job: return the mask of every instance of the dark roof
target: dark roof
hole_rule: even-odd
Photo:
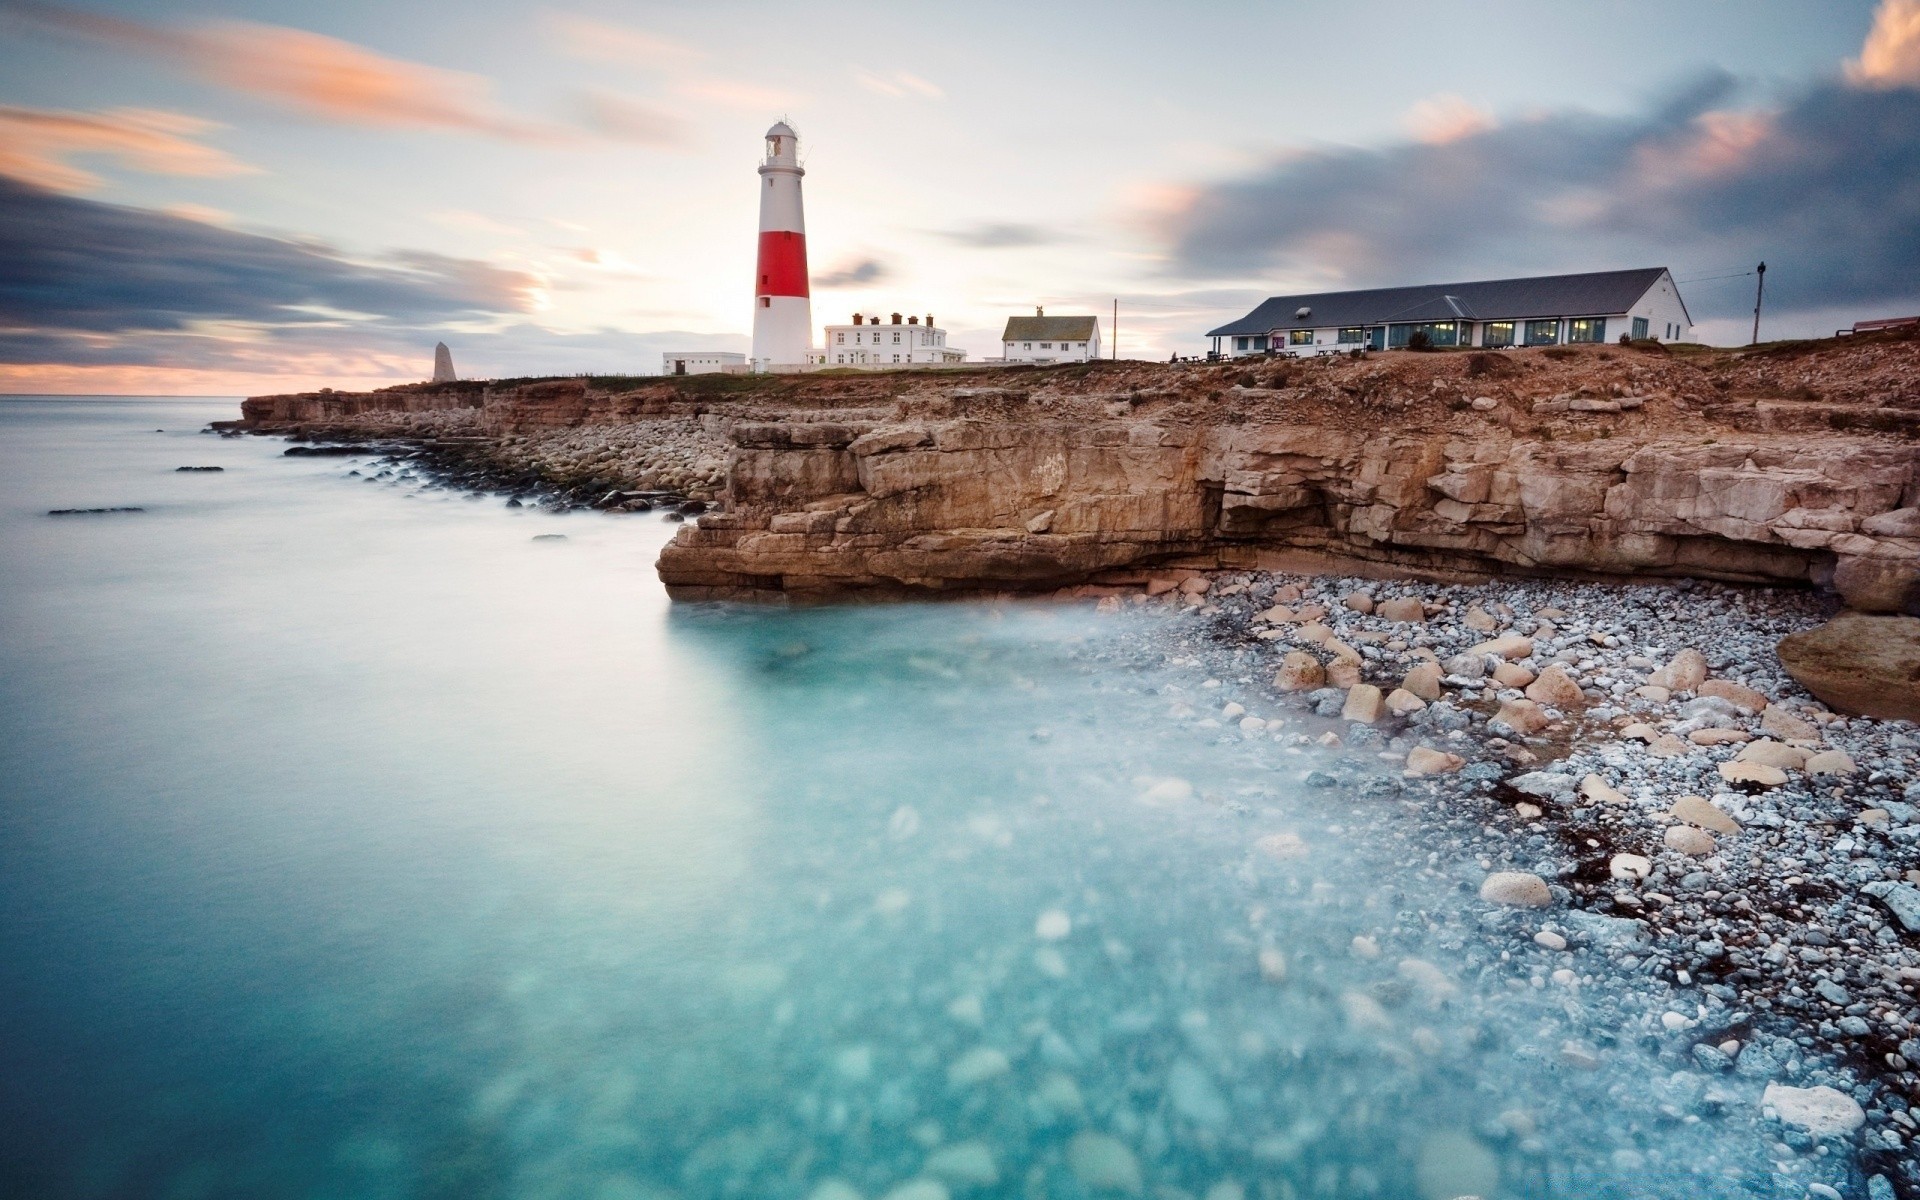
[[[1653,268],[1323,293],[1270,298],[1243,318],[1209,332],[1208,337],[1267,333],[1278,329],[1344,327],[1460,319],[1497,320],[1557,316],[1601,316],[1627,312],[1665,273],[1667,268]],[[1295,316],[1302,307],[1312,309],[1308,318]]]
[[[1059,341],[1090,341],[1096,334],[1097,316],[1056,316],[1010,317],[1001,338],[1003,342],[1036,340]]]

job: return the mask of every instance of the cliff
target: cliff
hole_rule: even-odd
[[[1368,357],[1196,368],[1132,364],[1000,373],[955,386],[899,377],[891,403],[821,408],[733,424],[723,508],[683,530],[659,557],[660,576],[683,599],[1051,590],[1086,583],[1139,583],[1154,569],[1365,564],[1437,575],[1520,573],[1641,577],[1678,575],[1832,588],[1862,611],[1920,611],[1920,342],[1889,337],[1742,354],[1614,347]]]

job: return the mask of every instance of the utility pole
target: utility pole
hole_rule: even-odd
[[[1759,338],[1760,321],[1764,291],[1764,278],[1767,268],[1765,262],[1760,262],[1757,268],[1758,281],[1754,314],[1754,324],[1751,344],[1757,345]]]
[[[1111,356],[1113,361],[1117,361],[1118,337],[1118,302],[1116,297],[1113,303],[1113,315],[1111,328],[1112,340],[1112,351]]]

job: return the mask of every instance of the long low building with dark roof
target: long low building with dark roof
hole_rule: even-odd
[[[1297,356],[1405,348],[1423,335],[1428,346],[1494,348],[1604,342],[1626,336],[1670,342],[1692,341],[1692,322],[1668,268],[1651,268],[1285,296],[1268,299],[1245,317],[1209,332],[1215,355],[1225,357],[1278,354]]]

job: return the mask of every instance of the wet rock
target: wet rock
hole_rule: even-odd
[[[1426,707],[1427,702],[1406,689],[1396,689],[1386,696],[1385,707],[1388,712],[1396,716],[1407,716]]]
[[[1193,1124],[1208,1128],[1223,1128],[1231,1119],[1231,1111],[1227,1101],[1210,1075],[1190,1058],[1179,1058],[1171,1065],[1167,1080],[1167,1094],[1175,1112]]]
[[[1460,769],[1465,763],[1465,759],[1458,755],[1417,745],[1409,751],[1406,762],[1406,774],[1413,776],[1426,776],[1451,773]]]
[[[1586,699],[1579,684],[1559,665],[1549,667],[1530,684],[1526,686],[1525,695],[1535,702],[1567,712],[1580,712],[1586,707]]]
[[[1507,871],[1490,874],[1483,882],[1479,890],[1480,898],[1484,901],[1511,907],[1534,908],[1546,907],[1552,903],[1552,896],[1544,880],[1532,873]]]
[[[1430,703],[1439,700],[1442,695],[1442,672],[1438,664],[1431,662],[1423,662],[1408,671],[1402,683],[1402,689]]]
[[[1287,693],[1316,690],[1325,684],[1325,669],[1317,658],[1304,650],[1293,650],[1286,653],[1273,681],[1274,688]]]
[[[1349,689],[1341,713],[1342,720],[1371,724],[1377,722],[1384,713],[1384,704],[1380,687],[1368,684],[1356,684]]]
[[[1421,1200],[1458,1200],[1472,1196],[1493,1196],[1500,1188],[1499,1162],[1493,1153],[1465,1131],[1444,1131],[1428,1135],[1420,1144],[1415,1163],[1415,1180]]]
[[[1818,1138],[1848,1136],[1865,1124],[1865,1114],[1860,1105],[1844,1093],[1826,1085],[1802,1089],[1770,1082],[1764,1090],[1761,1102],[1764,1108],[1771,1109],[1782,1123],[1801,1129]]]
[[[880,1200],[949,1200],[950,1192],[946,1185],[936,1180],[926,1179],[915,1179],[902,1184],[886,1192]]]
[[[1035,923],[1035,937],[1045,941],[1058,941],[1069,936],[1072,929],[1072,921],[1067,913],[1058,909],[1051,909],[1040,914]]]
[[[960,1056],[947,1069],[947,1080],[950,1088],[954,1090],[969,1088],[1006,1074],[1011,1070],[1011,1063],[1003,1052],[989,1047],[977,1047]]]
[[[1911,932],[1920,932],[1920,888],[1910,883],[1897,883],[1885,881],[1874,881],[1861,887],[1862,892],[1880,901],[1895,917],[1903,928]]]
[[[1069,1168],[1082,1185],[1095,1191],[1108,1191],[1131,1195],[1141,1194],[1143,1187],[1143,1178],[1137,1157],[1125,1144],[1110,1136],[1090,1131],[1082,1131],[1069,1142],[1066,1153]]]
[[[1000,1175],[989,1147],[983,1142],[971,1140],[942,1147],[929,1155],[922,1168],[924,1174],[958,1187],[993,1187],[1000,1181]]]

